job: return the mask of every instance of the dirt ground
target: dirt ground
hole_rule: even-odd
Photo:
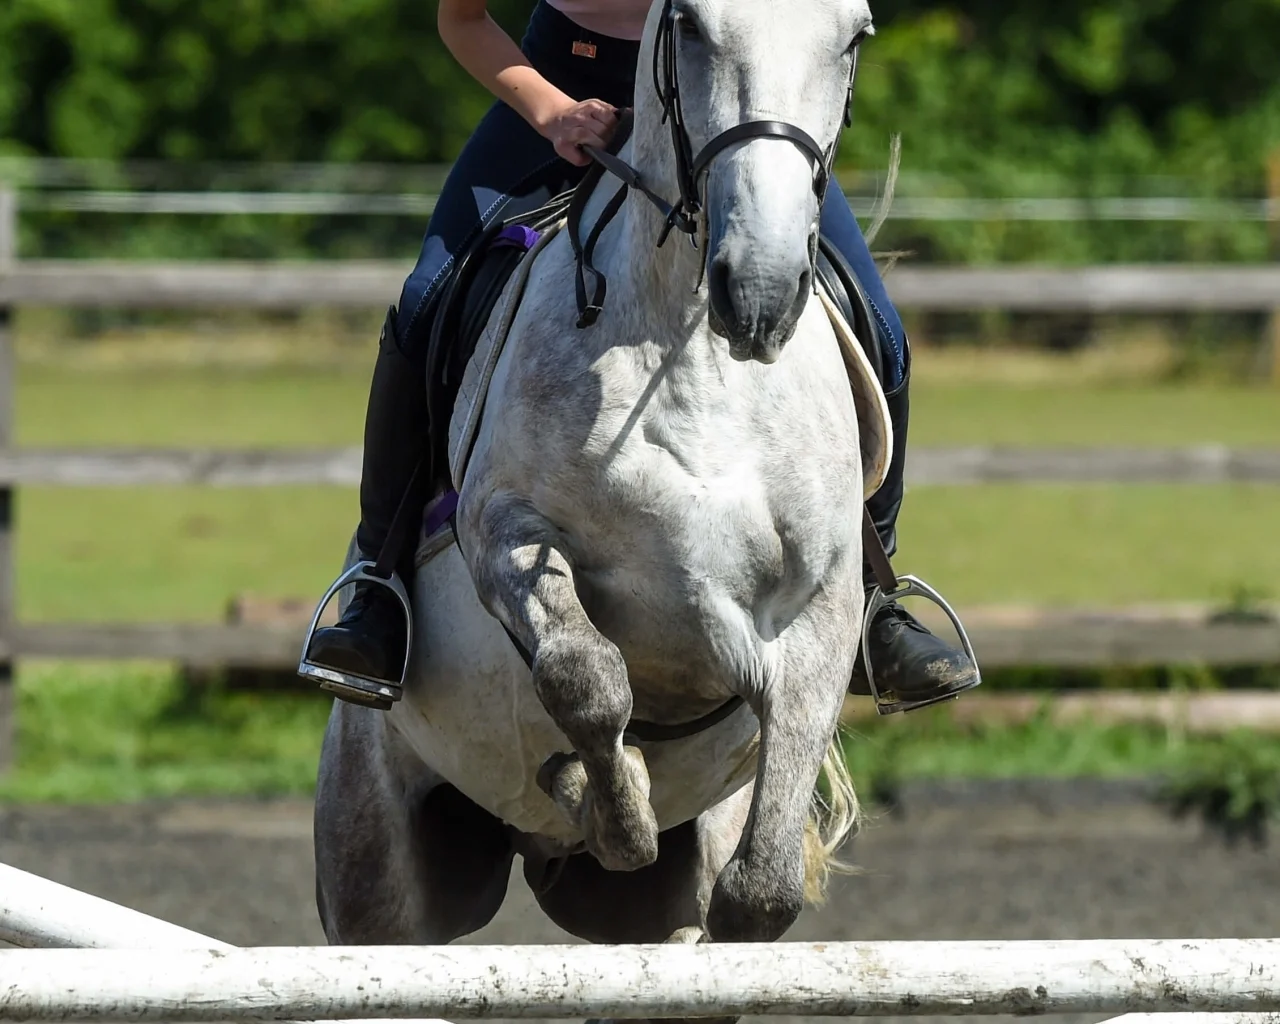
[[[906,791],[902,816],[881,818],[868,825],[850,853],[865,873],[837,881],[827,907],[806,912],[787,939],[806,940],[1229,937],[1280,937],[1280,854],[1274,849],[1228,848],[1193,822],[1176,823],[1147,801],[1140,785],[1095,783],[917,786]],[[323,943],[313,902],[310,806],[305,802],[213,802],[203,801],[100,808],[0,808],[0,860],[230,942],[247,945]],[[536,943],[574,941],[542,917],[516,870],[504,909],[492,924],[465,942]]]

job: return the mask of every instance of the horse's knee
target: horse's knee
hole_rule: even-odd
[[[632,708],[632,698],[625,664],[618,649],[601,635],[585,633],[539,644],[533,665],[534,685],[546,710],[577,747],[609,746],[614,743],[629,719]]]
[[[742,858],[734,858],[724,868],[714,886],[707,915],[707,929],[713,941],[770,942],[779,940],[796,920],[803,909],[804,897],[803,857],[798,855],[793,863],[772,864],[763,869],[754,869]]]

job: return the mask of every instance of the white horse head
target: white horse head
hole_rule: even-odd
[[[859,47],[872,30],[871,12],[864,0],[811,0],[781,3],[771,0],[671,0],[655,4],[646,28],[645,52],[654,54],[652,74],[642,65],[636,93],[636,159],[644,174],[663,190],[703,210],[711,329],[728,340],[732,357],[770,363],[778,358],[811,294],[819,211],[849,107]]]

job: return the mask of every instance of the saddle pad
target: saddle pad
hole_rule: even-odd
[[[864,502],[882,486],[887,475],[893,449],[892,423],[883,389],[863,347],[845,318],[824,287],[819,287],[818,293],[835,332],[844,359],[857,413],[863,470]]]
[[[455,490],[461,491],[475,439],[480,423],[490,382],[522,300],[531,268],[540,252],[558,233],[566,222],[562,218],[546,228],[518,265],[502,300],[500,315],[492,317],[477,342],[475,350],[467,364],[454,405],[449,427],[449,466]]]

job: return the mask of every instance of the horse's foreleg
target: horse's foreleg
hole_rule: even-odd
[[[640,750],[623,747],[623,732],[632,712],[632,697],[625,664],[617,648],[593,627],[576,594],[573,566],[556,529],[520,498],[499,496],[491,499],[469,523],[475,531],[469,555],[478,592],[487,609],[523,644],[531,656],[535,691],[547,712],[572,745],[577,756],[554,757],[545,765],[538,781],[573,825],[581,828],[588,850],[608,869],[633,870],[654,862],[658,850],[656,817],[648,801],[649,779]]]
[[[814,788],[828,747],[834,737],[845,691],[844,677],[849,663],[848,653],[830,649],[820,636],[812,635],[806,639],[792,637],[784,663],[774,679],[744,683],[742,691],[762,723],[758,767],[750,815],[734,855],[718,877],[707,914],[709,936],[716,941],[778,941],[803,909],[805,886],[805,834]]]

